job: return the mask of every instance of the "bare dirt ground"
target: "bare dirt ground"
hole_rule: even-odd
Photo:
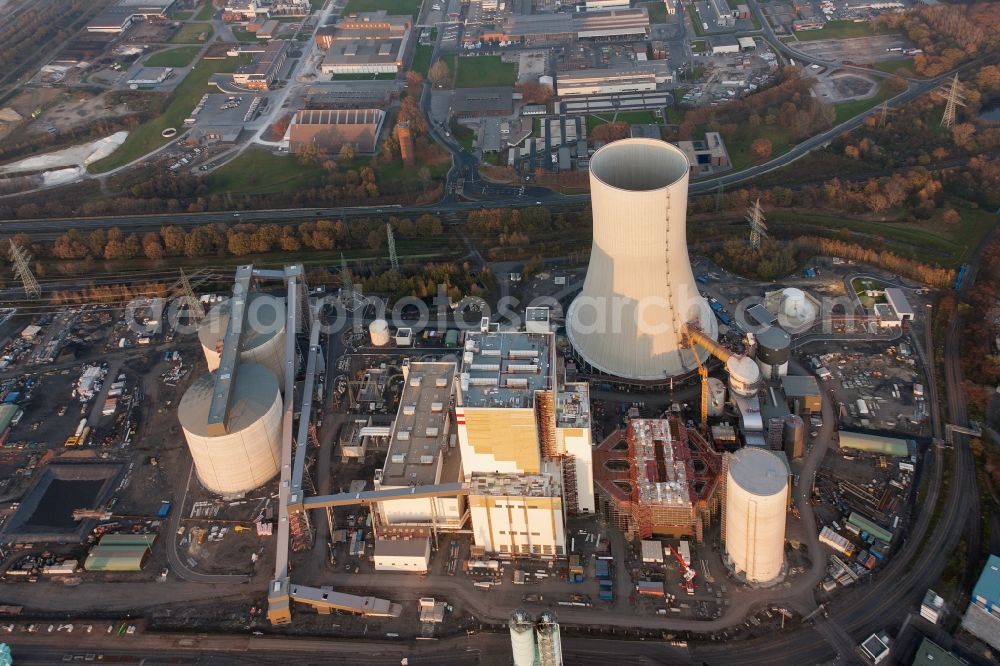
[[[64,130],[82,124],[88,124],[96,119],[123,115],[127,113],[127,108],[126,104],[120,104],[109,110],[105,109],[106,101],[106,95],[89,96],[82,93],[74,93],[45,111],[36,122],[29,127],[29,131],[36,132],[46,132],[48,127],[55,127],[59,130]]]

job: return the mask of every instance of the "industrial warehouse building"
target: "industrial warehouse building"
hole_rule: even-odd
[[[648,12],[644,7],[629,9],[623,9],[578,13],[568,17],[564,14],[515,14],[508,17],[503,24],[500,38],[529,45],[585,39],[607,40],[614,39],[647,39],[650,26]]]
[[[134,572],[141,571],[150,554],[150,550],[156,538],[156,534],[104,534],[97,545],[93,548],[86,561],[84,567],[87,571],[118,572]]]
[[[86,28],[88,32],[117,34],[123,32],[136,22],[144,20],[166,20],[168,12],[176,0],[117,0],[104,9],[95,17],[88,22]]]
[[[403,65],[403,61],[411,40],[412,30],[411,17],[390,15],[383,11],[359,13],[356,18],[343,19],[333,26],[326,26],[317,30],[315,39],[318,46],[327,51],[320,69],[326,74],[366,74],[397,73]]]
[[[968,607],[962,621],[962,628],[973,634],[996,649],[1000,649],[1000,556],[991,554],[972,592],[971,602]]]
[[[657,76],[653,69],[649,68],[638,67],[625,69],[591,69],[559,73],[557,87],[560,97],[579,95],[612,94],[626,92],[655,91],[657,83]]]
[[[374,566],[377,571],[391,571],[413,573],[425,573],[429,570],[431,549],[430,538],[424,537],[401,539],[379,539],[375,542],[374,555]]]
[[[253,90],[266,90],[276,81],[287,58],[287,45],[286,41],[272,40],[267,45],[262,52],[256,55],[251,65],[240,67],[232,76],[233,82],[237,85]]]
[[[289,131],[289,151],[298,154],[307,145],[315,145],[321,150],[329,154],[336,154],[346,145],[350,146],[356,154],[374,154],[385,118],[385,112],[378,109],[341,109],[337,110],[302,110],[295,113]]]

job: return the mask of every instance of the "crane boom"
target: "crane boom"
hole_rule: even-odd
[[[688,565],[680,554],[672,544],[668,544],[668,548],[673,556],[679,564],[684,581],[681,585],[685,590],[688,595],[693,595],[696,588],[697,587],[694,582],[697,572]]]

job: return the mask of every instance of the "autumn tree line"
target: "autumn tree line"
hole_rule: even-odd
[[[932,78],[950,70],[966,60],[1000,49],[1000,16],[996,2],[986,1],[967,5],[945,4],[919,5],[904,12],[884,14],[876,19],[876,25],[892,30],[902,30],[923,52],[914,56],[914,68],[917,74]]]
[[[117,260],[142,258],[156,260],[174,257],[194,258],[211,256],[238,257],[275,252],[328,251],[365,249],[381,250],[387,242],[386,221],[360,217],[346,222],[342,220],[322,220],[292,225],[241,223],[230,225],[219,223],[202,225],[188,229],[172,224],[144,233],[130,233],[115,227],[107,230],[99,229],[86,233],[73,229],[61,234],[51,243],[33,241],[23,233],[14,239],[32,250],[36,258],[48,258],[60,260]],[[388,220],[397,238],[432,240],[439,245],[443,245],[444,225],[438,217],[427,214],[413,220],[406,218],[392,218]]]

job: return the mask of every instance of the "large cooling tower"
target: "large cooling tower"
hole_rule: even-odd
[[[730,459],[726,481],[725,514],[725,546],[734,569],[752,583],[766,583],[774,580],[781,574],[783,562],[786,512],[788,471],[783,461],[770,451],[746,447],[734,453]]]
[[[686,217],[689,165],[685,154],[669,143],[650,139],[627,139],[608,144],[594,154],[589,164],[593,217],[593,242],[589,266],[583,289],[570,306],[567,317],[567,333],[577,353],[593,368],[618,377],[641,380],[663,379],[686,373],[696,367],[691,352],[680,347],[682,326],[694,320],[711,339],[717,338],[717,325],[708,303],[698,294],[687,251]]]
[[[269,369],[278,377],[283,377],[285,362],[285,308],[284,299],[262,293],[252,293],[248,299],[247,314],[241,341],[241,362],[261,364]],[[221,353],[230,315],[229,301],[224,301],[210,310],[199,326],[198,334],[209,371],[215,371],[219,366]]]
[[[178,417],[190,450],[198,479],[207,490],[224,495],[239,495],[259,487],[278,474],[281,452],[282,402],[276,376],[265,366],[251,363],[241,363],[237,367],[226,424],[226,435],[214,436],[209,434],[207,424],[215,378],[215,373],[204,374],[187,389],[179,404]]]

